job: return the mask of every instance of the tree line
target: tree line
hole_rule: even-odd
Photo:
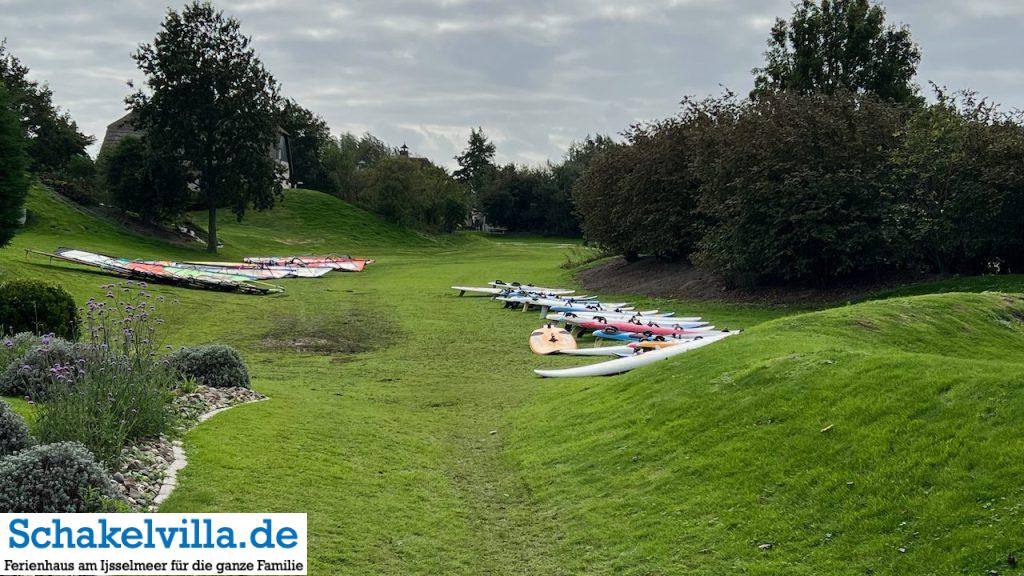
[[[38,180],[71,199],[86,204],[105,204],[148,223],[171,223],[193,210],[207,211],[208,248],[216,250],[218,214],[228,210],[240,219],[248,209],[268,209],[283,197],[283,164],[269,154],[282,130],[289,137],[289,183],[329,193],[373,211],[394,223],[434,232],[449,232],[465,226],[470,212],[482,214],[489,224],[518,232],[568,236],[581,234],[570,193],[592,156],[611,145],[609,137],[597,136],[573,145],[561,163],[534,167],[495,163],[495,148],[480,128],[473,131],[453,173],[425,158],[417,158],[369,134],[334,136],[322,117],[281,94],[281,87],[259,58],[239,22],[208,3],[197,1],[167,13],[153,41],[141,45],[131,56],[144,76],[142,87],[133,86],[126,102],[133,134],[104,149],[94,163],[85,152],[94,139],[82,134],[68,114],[53,105],[50,88],[27,79],[28,69],[0,43],[0,79],[9,90],[7,107],[19,122],[21,135],[6,135],[12,146],[6,160],[21,165]],[[11,195],[10,219],[17,224],[28,180],[14,184],[22,192]]]
[[[913,82],[920,53],[907,28],[886,25],[884,8],[864,0],[802,0],[789,20],[778,20],[771,33],[765,66],[756,70],[755,89],[745,99],[731,93],[705,99],[685,99],[677,116],[627,129],[623,142],[600,152],[573,189],[573,200],[586,238],[634,259],[642,255],[685,261],[717,271],[734,284],[792,283],[822,285],[860,277],[875,277],[900,272],[976,273],[1024,270],[1024,116],[1007,112],[970,92],[950,93],[936,87],[933,102],[927,103]]]

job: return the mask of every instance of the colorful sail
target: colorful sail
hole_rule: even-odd
[[[351,272],[361,272],[367,264],[371,264],[375,261],[371,259],[352,258],[346,255],[328,255],[326,256],[294,256],[272,257],[253,257],[243,258],[246,263],[262,265],[279,266],[326,267],[336,270]]]
[[[178,266],[173,263],[139,261],[108,256],[75,249],[59,248],[52,254],[32,250],[28,251],[79,264],[95,267],[111,273],[127,277],[191,287],[206,288],[260,294],[280,292],[284,289],[277,286],[255,282],[251,277],[239,274],[227,274]]]

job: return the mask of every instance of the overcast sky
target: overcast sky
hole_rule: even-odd
[[[397,146],[406,142],[414,153],[447,165],[463,147],[471,126],[481,126],[497,145],[499,161],[533,164],[560,158],[568,144],[591,133],[616,134],[629,124],[673,114],[683,94],[716,94],[722,85],[744,94],[752,85],[750,70],[760,64],[766,35],[774,18],[791,12],[790,0],[379,0],[345,1],[289,0],[220,0],[216,6],[239,18],[269,69],[283,85],[284,93],[325,118],[334,132],[370,132]],[[106,125],[122,114],[127,80],[142,80],[129,55],[137,45],[153,39],[168,5],[152,0],[0,0],[0,36],[6,36],[9,49],[31,68],[33,78],[50,83],[57,103],[69,110],[84,131],[101,139]],[[1009,107],[1024,107],[1024,74],[1020,59],[1024,49],[1024,0],[891,0],[886,3],[891,21],[908,24],[924,52],[918,83],[936,82],[954,88],[970,87]]]

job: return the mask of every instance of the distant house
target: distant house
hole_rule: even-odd
[[[426,167],[433,166],[431,162],[428,158],[422,157],[418,157],[410,156],[408,145],[404,144],[399,148],[399,155],[406,158],[419,163],[422,167]]]
[[[135,113],[130,112],[108,125],[104,137],[101,147],[101,154],[105,149],[113,150],[121,140],[130,135],[139,135],[134,123]],[[269,152],[270,156],[277,161],[284,168],[283,182],[284,186],[289,188],[293,186],[291,174],[291,153],[289,133],[278,127],[277,132],[277,139],[273,147]]]

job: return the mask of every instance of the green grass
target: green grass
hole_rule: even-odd
[[[1005,571],[1002,560],[1024,540],[1022,471],[1024,352],[1021,301],[996,294],[950,294],[880,300],[823,311],[645,300],[641,306],[701,314],[719,325],[748,329],[741,336],[641,371],[609,379],[539,380],[530,369],[579,363],[578,359],[534,357],[525,344],[537,316],[504,310],[486,298],[458,297],[446,287],[498,278],[550,284],[571,283],[571,271],[559,269],[571,241],[461,234],[439,240],[398,229],[331,197],[295,190],[277,210],[222,223],[223,259],[256,254],[351,252],[379,259],[363,273],[281,282],[285,295],[258,297],[160,287],[155,290],[181,301],[166,311],[169,344],[228,342],[241,348],[250,365],[254,387],[273,399],[220,414],[186,435],[189,463],[164,511],[296,511],[309,513],[311,574],[918,574]],[[126,233],[38,191],[31,194],[31,223],[0,256],[0,273],[58,280],[83,302],[108,278],[77,268],[23,257],[21,248],[52,249],[62,244],[121,255],[173,258],[202,254]],[[972,279],[915,289],[919,293],[952,290],[1021,292],[1022,278]],[[279,344],[316,341],[314,348]]]

